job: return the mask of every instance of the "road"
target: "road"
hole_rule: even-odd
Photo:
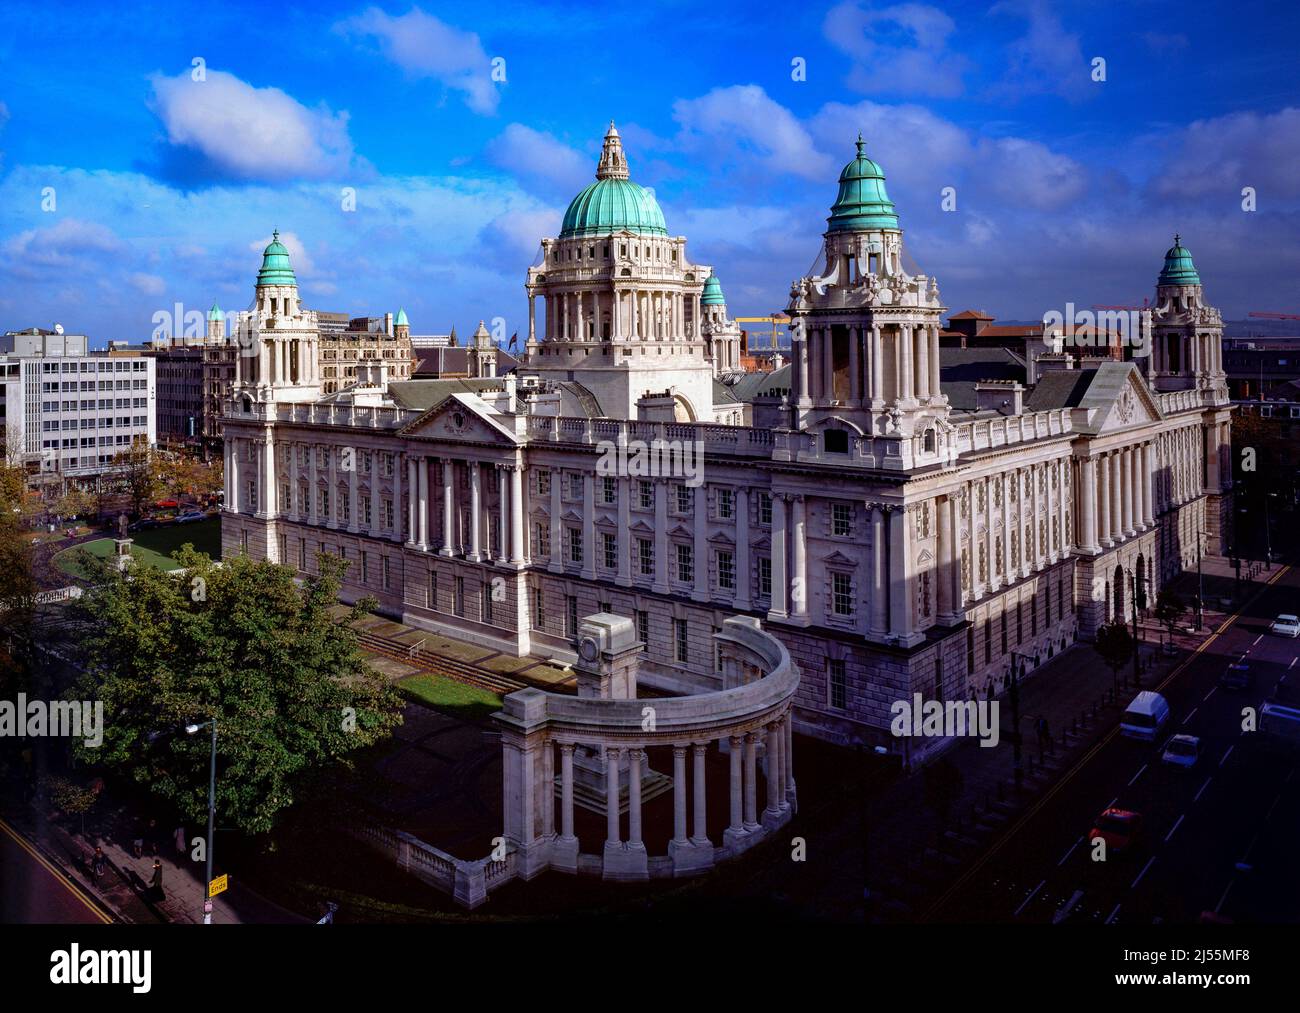
[[[1278,612],[1295,612],[1300,601],[1300,571],[1285,569],[1242,614],[1228,618],[1215,636],[1157,687],[1170,703],[1171,717],[1153,744],[1110,733],[1024,814],[928,913],[935,921],[1048,923],[1070,921],[1141,924],[1194,922],[1206,911],[1239,922],[1296,922],[1300,917],[1300,864],[1295,857],[1295,842],[1300,839],[1300,782],[1296,754],[1269,750],[1253,733],[1243,731],[1243,708],[1257,709],[1278,677],[1289,670],[1300,679],[1300,641],[1269,634],[1268,624]],[[1097,816],[1110,805],[1142,814],[1142,838],[1132,850],[1096,861],[1087,834]],[[1163,742],[1177,732],[1201,739],[1201,758],[1191,770],[1161,763]],[[1254,684],[1245,692],[1223,690],[1217,683],[1227,663],[1243,657],[1253,666]]]
[[[4,821],[0,819],[0,883],[5,884],[0,891],[0,924],[96,924],[110,921],[89,898]]]

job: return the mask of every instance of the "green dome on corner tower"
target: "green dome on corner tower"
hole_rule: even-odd
[[[287,285],[296,286],[296,278],[289,262],[288,250],[279,240],[279,232],[274,230],[272,241],[265,249],[263,255],[263,262],[257,278],[257,285]]]
[[[1181,237],[1175,234],[1175,244],[1166,253],[1163,267],[1158,278],[1157,285],[1200,285],[1201,281],[1192,260],[1191,252],[1181,245]]]
[[[631,181],[619,134],[612,122],[604,140],[596,181],[588,185],[573,198],[565,214],[559,238],[563,239],[627,231],[641,235],[668,236],[664,215],[653,195],[643,187]]]
[[[717,275],[711,274],[705,282],[701,298],[701,305],[725,305],[725,300]]]
[[[880,166],[865,155],[865,143],[860,134],[856,142],[857,156],[845,166],[839,177],[839,190],[828,221],[828,231],[858,231],[872,229],[899,229],[899,222],[894,205],[888,196],[885,187],[885,176]]]

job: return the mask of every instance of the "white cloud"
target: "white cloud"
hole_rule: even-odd
[[[499,93],[491,78],[491,62],[477,34],[456,28],[417,7],[396,18],[373,6],[360,14],[339,23],[335,29],[348,37],[375,38],[386,57],[413,77],[435,79],[449,89],[462,93],[467,108],[478,114],[494,114],[498,106]]]
[[[962,54],[948,50],[948,41],[957,28],[951,17],[938,8],[918,3],[903,3],[881,8],[862,7],[857,0],[845,0],[829,10],[823,22],[823,33],[830,43],[854,59],[854,64],[848,78],[849,86],[861,92],[891,92],[948,97],[960,94],[963,89],[962,78],[970,63]]]
[[[1036,93],[1056,94],[1071,100],[1078,100],[1087,96],[1091,89],[1105,86],[1091,80],[1091,63],[1084,57],[1079,34],[1068,31],[1057,16],[1040,0],[1004,0],[990,8],[990,14],[1007,14],[1027,21],[1025,34],[1007,44],[1005,52],[1007,71],[1003,78],[991,91],[996,97],[1013,98]]]
[[[520,123],[510,123],[502,134],[488,144],[488,155],[494,163],[514,176],[530,177],[566,190],[574,190],[594,178],[595,162],[587,156],[567,145],[549,133],[536,130]]]
[[[732,165],[740,161],[752,164],[756,160],[763,171],[794,175],[809,179],[822,179],[834,171],[834,164],[826,155],[816,150],[812,138],[803,124],[791,111],[768,96],[764,89],[756,85],[737,85],[715,89],[696,99],[683,99],[674,102],[673,115],[681,127],[677,140],[678,146],[692,152],[706,152],[710,158],[723,165]]]
[[[165,291],[166,283],[164,279],[156,275],[139,272],[134,272],[128,276],[129,283],[140,292],[147,295],[160,295]]]
[[[1154,193],[1161,198],[1214,199],[1228,206],[1239,207],[1242,187],[1255,186],[1261,206],[1271,199],[1300,197],[1300,108],[1287,107],[1271,114],[1241,112],[1194,122],[1173,135],[1166,161],[1154,177]]]
[[[100,254],[112,254],[120,251],[123,245],[112,230],[100,224],[74,218],[62,218],[50,226],[29,228],[12,236],[3,244],[4,256],[21,276],[32,277],[52,271],[60,271],[77,266],[84,258]]]
[[[278,88],[257,88],[228,73],[209,69],[204,81],[193,81],[187,71],[173,78],[154,75],[152,105],[166,129],[169,144],[199,153],[220,176],[247,181],[329,178],[346,170],[352,162],[352,147],[347,128],[347,112],[334,113],[325,106],[312,111]]]

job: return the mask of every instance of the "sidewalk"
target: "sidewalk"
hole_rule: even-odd
[[[201,923],[206,866],[177,853],[171,827],[159,831],[156,851],[163,870],[161,898],[152,888],[154,853],[147,842],[140,858],[133,856],[134,819],[123,806],[115,806],[105,792],[86,822],[86,837],[36,812],[34,805],[7,804],[4,817],[107,909],[129,923]],[[232,875],[228,891],[213,899],[213,924],[254,923],[302,924],[312,920],[285,909],[245,888]],[[100,845],[106,858],[105,871],[99,878],[93,875],[92,865],[95,845]],[[206,826],[186,829],[188,839],[205,835]]]
[[[1131,662],[1118,673],[1119,691],[1115,700],[1115,677],[1089,644],[1081,642],[1038,668],[1021,683],[1019,708],[1022,743],[1022,785],[1018,793],[1015,784],[1012,716],[1005,691],[1000,697],[1001,741],[998,748],[983,748],[975,738],[959,742],[933,763],[948,763],[959,773],[944,815],[926,796],[926,767],[900,778],[871,804],[869,815],[870,886],[876,920],[911,920],[971,861],[981,854],[1034,799],[1113,726],[1119,709],[1136,689]],[[1235,575],[1227,559],[1207,557],[1202,564],[1206,603],[1203,629],[1196,633],[1194,615],[1190,610],[1174,632],[1175,655],[1161,653],[1158,642],[1169,637],[1161,625],[1152,621],[1141,623],[1141,687],[1154,686],[1209,638],[1230,614]],[[1279,563],[1265,569],[1261,563],[1253,581],[1242,569],[1242,600],[1248,600],[1282,567]],[[1189,604],[1199,584],[1195,571],[1170,582]],[[1052,743],[1040,745],[1034,731],[1038,717],[1046,718]]]

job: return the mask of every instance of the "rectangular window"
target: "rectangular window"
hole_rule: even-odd
[[[570,637],[576,637],[578,626],[578,600],[576,596],[567,596],[566,603],[566,634]]]
[[[717,557],[718,587],[724,590],[735,590],[735,576],[734,557],[732,553],[719,551]]]
[[[655,571],[654,545],[652,540],[637,538],[639,573],[644,576],[653,576]]]
[[[493,618],[492,584],[490,580],[483,582],[481,590],[481,621],[491,623]]]
[[[730,489],[724,488],[717,490],[717,514],[720,519],[731,519],[734,515],[734,492]]]
[[[570,473],[568,477],[570,489],[569,494],[571,499],[582,499],[584,495],[584,476],[579,473]]]
[[[426,607],[433,609],[438,609],[438,575],[436,571],[430,570],[426,590]]]
[[[635,612],[637,633],[638,639],[644,644],[648,644],[649,640],[649,617],[648,612],[639,610]]]
[[[852,580],[850,574],[840,573],[832,573],[832,590],[833,610],[834,614],[842,616],[851,616],[853,612]]]
[[[534,531],[535,554],[541,556],[550,556],[549,529],[547,523],[535,523]]]
[[[369,578],[368,553],[365,549],[360,551],[361,579],[363,584],[368,582]]]
[[[458,575],[455,580],[454,601],[455,614],[460,617],[464,617],[465,611],[464,578]]]
[[[691,513],[694,501],[694,489],[679,483],[676,487],[676,509],[678,513]]]
[[[687,622],[683,619],[674,619],[675,639],[675,658],[680,663],[688,663],[688,641]]]
[[[693,546],[677,543],[676,548],[677,576],[678,580],[684,582],[690,582],[694,580],[693,559]]]
[[[968,673],[973,673],[975,666],[975,648],[974,625],[967,626],[966,637],[966,664]]]
[[[845,710],[847,705],[847,685],[845,663],[844,659],[828,659],[827,665],[828,675],[829,705],[834,709]]]
[[[382,500],[383,520],[383,524],[386,529],[392,530],[394,527],[394,520],[393,503],[391,499],[386,498]]]
[[[1004,657],[1008,652],[1008,623],[1006,610],[1001,613],[1001,653]]]
[[[639,484],[639,499],[640,507],[644,509],[652,509],[654,505],[654,488],[652,483],[647,481],[641,481]]]
[[[770,557],[758,557],[758,592],[760,596],[771,598],[772,592],[772,567]]]
[[[544,630],[546,618],[544,590],[540,587],[533,589],[533,601],[534,607],[533,614],[534,622],[533,624],[535,629]]]
[[[761,525],[768,526],[772,525],[772,498],[769,493],[760,492],[758,496],[759,510],[759,521]]]
[[[298,569],[305,572],[307,568],[307,543],[305,538],[299,538],[299,552]]]
[[[549,471],[539,470],[536,474],[536,488],[538,495],[545,496],[549,494],[550,490],[550,483],[551,475]]]
[[[1018,647],[1023,642],[1023,606],[1021,602],[1017,602],[1016,609],[1016,643]]]
[[[602,479],[602,502],[606,504],[613,504],[617,502],[617,482],[615,478],[611,476],[604,476]]]
[[[851,526],[852,508],[849,504],[841,503],[832,503],[832,532],[833,536],[848,537],[851,533]]]
[[[605,568],[613,570],[617,568],[617,535],[607,532],[602,532],[604,564]]]
[[[993,636],[991,618],[986,618],[984,626],[984,661],[985,665],[991,664],[991,659]]]
[[[576,564],[581,564],[583,561],[583,546],[581,532],[578,528],[565,528],[568,547],[568,557],[570,562]]]

